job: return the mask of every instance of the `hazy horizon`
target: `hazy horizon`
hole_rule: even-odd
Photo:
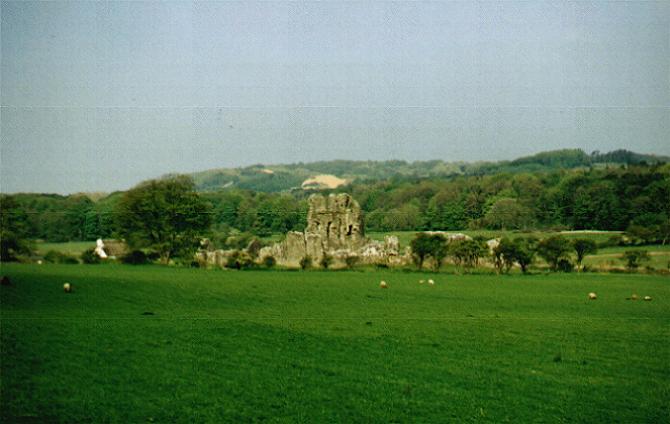
[[[4,193],[22,192],[65,193],[125,190],[143,180],[171,173],[189,173],[208,169],[334,160],[402,160],[489,161],[508,160],[548,150],[580,148],[586,152],[622,149],[670,156],[670,2],[436,2],[318,2],[1,2],[1,109],[0,190]]]

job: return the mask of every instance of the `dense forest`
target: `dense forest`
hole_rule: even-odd
[[[535,156],[551,165],[550,171],[484,173],[480,175],[462,175],[422,177],[397,174],[388,178],[359,180],[329,192],[350,192],[366,213],[366,227],[367,231],[498,229],[572,229],[625,230],[635,227],[645,228],[648,232],[657,233],[668,226],[670,214],[670,164],[632,164],[607,167],[585,166],[562,169],[567,158]],[[117,237],[119,233],[117,214],[117,205],[123,193],[119,192],[94,200],[83,194],[65,196],[48,194],[29,194],[3,195],[2,202],[3,222],[8,221],[26,238],[57,242]],[[212,226],[210,237],[216,239],[236,231],[264,236],[305,228],[307,197],[314,191],[292,190],[281,192],[264,192],[232,187],[211,191],[200,191],[201,197],[211,204]]]

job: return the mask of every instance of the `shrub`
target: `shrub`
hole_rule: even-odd
[[[321,267],[325,268],[323,269],[328,269],[331,264],[332,264],[333,260],[332,256],[326,254],[325,253],[320,262]]]
[[[251,269],[254,265],[253,258],[247,253],[239,250],[235,250],[228,258],[225,267],[231,269],[239,269],[237,270],[246,269]]]
[[[299,263],[302,270],[304,270],[310,268],[312,265],[312,260],[311,256],[307,255],[301,259]]]
[[[0,261],[4,262],[15,261],[20,261],[22,257],[31,256],[33,249],[33,247],[29,241],[20,238],[10,231],[3,231],[0,235]]]
[[[555,269],[560,272],[572,272],[574,267],[572,263],[568,259],[564,258],[562,258],[558,260],[558,261]]]
[[[81,253],[80,258],[84,264],[99,264],[101,261],[101,259],[95,251],[95,248],[90,248]]]
[[[258,258],[258,256],[262,247],[263,247],[263,243],[258,238],[254,237],[248,244],[246,248],[246,249],[250,256],[254,259]]]
[[[276,264],[276,259],[272,256],[267,256],[263,258],[263,263],[265,267],[269,269],[273,268]]]
[[[600,248],[613,247],[625,245],[623,237],[620,235],[615,235],[611,236],[605,241],[598,243],[598,247]]]
[[[389,268],[389,264],[386,262],[382,260],[380,260],[375,263],[375,267],[378,269],[387,269]]]
[[[146,254],[141,250],[134,250],[121,257],[121,262],[125,264],[136,265],[146,264],[148,262],[148,258]]]
[[[50,263],[65,264],[77,264],[80,262],[76,258],[66,254],[53,250],[51,250],[45,254],[44,259],[45,261]]]
[[[352,269],[358,262],[359,261],[359,257],[356,255],[347,255],[345,258],[345,263],[348,269]]]
[[[641,262],[650,260],[650,256],[646,250],[631,250],[624,252],[622,260],[626,261],[626,266],[629,270],[633,270],[639,267]]]

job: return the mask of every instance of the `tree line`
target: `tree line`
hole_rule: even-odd
[[[645,242],[668,242],[670,210],[670,165],[636,165],[603,169],[591,168],[546,172],[427,178],[395,177],[381,181],[356,182],[336,190],[350,192],[365,212],[367,231],[401,231],[485,229],[500,230],[565,229],[629,230]],[[3,230],[19,234],[25,239],[39,239],[52,242],[94,240],[98,238],[117,238],[126,233],[127,222],[119,219],[120,205],[129,192],[116,192],[95,201],[83,194],[66,196],[45,194],[2,195]],[[224,190],[201,192],[196,196],[208,205],[205,212],[211,224],[205,232],[220,245],[224,244],[231,234],[251,234],[261,237],[293,230],[304,230],[310,192],[265,193],[238,189]],[[171,177],[186,181],[190,192],[196,189],[189,177]]]

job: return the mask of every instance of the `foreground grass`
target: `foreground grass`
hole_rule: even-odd
[[[0,411],[3,423],[21,420],[45,421],[186,422],[198,421],[415,422],[476,421],[507,422],[668,422],[670,418],[670,280],[664,277],[640,275],[449,276],[394,272],[235,272],[110,265],[90,266],[2,265],[2,274],[10,276],[14,286],[1,288],[2,385]],[[624,300],[632,293],[654,296],[652,302]],[[435,278],[436,286],[418,285],[418,278]],[[74,285],[75,293],[64,294],[61,285],[66,281]],[[597,302],[585,299],[590,290],[599,293]],[[389,282],[388,290],[378,288],[380,278]]]

